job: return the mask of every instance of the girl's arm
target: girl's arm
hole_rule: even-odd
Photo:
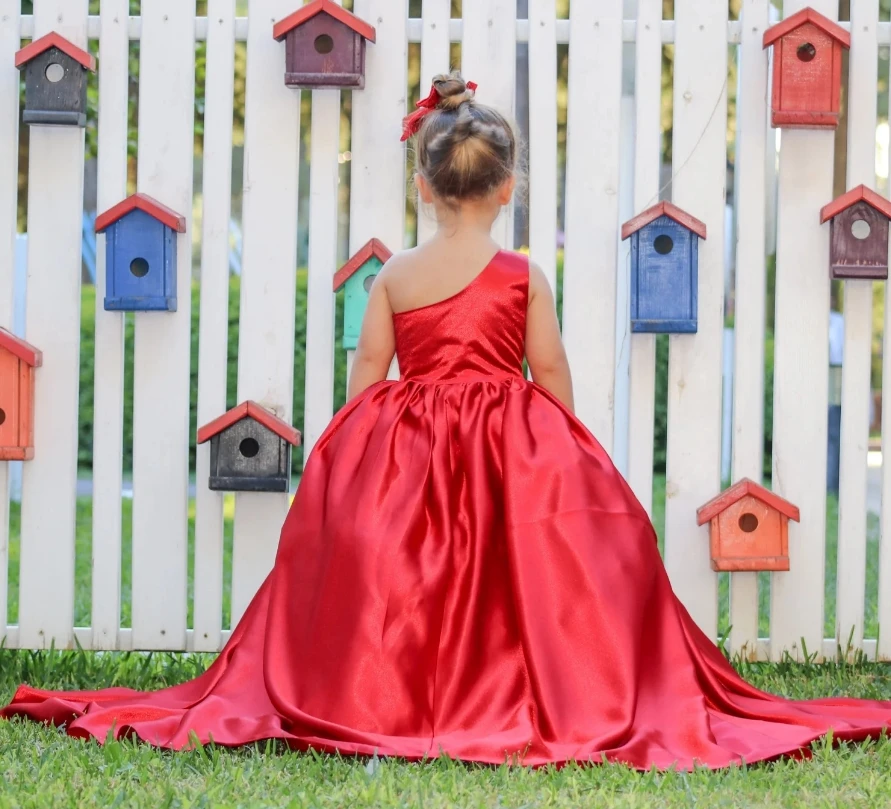
[[[562,341],[552,293],[546,277],[538,266],[530,261],[529,295],[526,332],[526,357],[534,381],[553,395],[573,413],[574,409],[571,374]]]
[[[395,353],[395,339],[392,313],[383,277],[379,274],[372,285],[349,381],[347,399],[349,401],[363,392],[369,387],[386,379],[391,364]]]

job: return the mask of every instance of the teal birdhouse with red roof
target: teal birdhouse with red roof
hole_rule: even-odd
[[[696,333],[698,326],[698,240],[706,237],[706,225],[669,202],[660,202],[622,226],[622,240],[631,238],[631,331],[637,333]]]
[[[139,193],[128,198],[97,217],[95,227],[97,233],[106,232],[106,293],[104,308],[110,311],[177,311],[177,234],[186,231],[186,218],[147,195]]]
[[[373,238],[351,257],[348,262],[334,275],[333,288],[335,293],[341,289],[345,290],[343,345],[345,349],[352,350],[357,347],[363,319],[367,306],[370,292],[374,279],[391,256],[391,252],[380,240]]]

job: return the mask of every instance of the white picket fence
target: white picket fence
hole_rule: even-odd
[[[555,0],[529,0],[529,20],[516,18],[516,0],[464,0],[464,19],[450,19],[450,0],[424,0],[422,19],[408,19],[408,0],[355,0],[354,12],[377,27],[378,41],[368,48],[366,89],[352,99],[350,249],[376,237],[395,250],[405,239],[406,156],[398,135],[407,100],[408,43],[420,43],[423,82],[449,64],[449,42],[462,42],[462,72],[480,83],[479,98],[510,113],[515,105],[516,43],[529,42],[531,254],[556,282],[557,136],[557,43],[570,43],[563,320],[579,416],[617,458],[643,503],[652,509],[655,339],[627,330],[627,250],[617,241],[620,222],[660,199],[662,46],[675,43],[672,200],[707,224],[709,238],[700,245],[699,334],[670,338],[665,562],[679,597],[710,637],[718,632],[718,577],[710,569],[706,528],[696,527],[695,511],[721,489],[722,413],[732,414],[732,476],[761,478],[766,251],[775,138],[767,123],[768,59],[760,41],[769,21],[769,0],[744,0],[741,21],[729,21],[726,2],[676,0],[675,20],[662,21],[662,0],[573,0],[570,19],[556,19]],[[187,587],[189,350],[190,273],[180,271],[178,313],[136,315],[132,560],[132,627],[121,628],[123,317],[97,307],[91,626],[74,627],[76,446],[84,134],[80,130],[34,127],[30,136],[26,338],[44,352],[36,394],[36,456],[23,469],[18,623],[7,623],[8,503],[0,496],[0,621],[9,647],[81,646],[94,649],[218,650],[229,633],[222,628],[224,498],[207,488],[208,447],[198,447],[193,593]],[[55,30],[82,46],[99,39],[98,206],[104,210],[126,196],[127,53],[129,40],[140,40],[138,188],[177,210],[191,213],[195,41],[207,41],[198,414],[199,425],[221,414],[225,405],[234,42],[248,43],[238,399],[254,399],[292,418],[300,96],[283,85],[284,46],[272,40],[272,23],[293,11],[299,0],[251,0],[248,18],[235,18],[235,0],[209,0],[208,17],[195,17],[195,0],[142,0],[142,17],[128,18],[128,0],[103,0],[99,17],[88,17],[86,0],[35,0],[33,17],[20,16],[18,0],[0,0],[0,325],[11,324],[15,245],[19,80],[12,58],[22,41]],[[804,649],[834,654],[836,639],[823,639],[828,329],[828,227],[819,225],[819,209],[832,198],[833,132],[784,131],[779,165],[773,488],[801,507],[802,521],[790,527],[791,571],[772,575],[769,640],[758,638],[756,574],[732,575],[730,647],[773,658]],[[837,633],[868,653],[891,658],[891,630],[876,639],[863,639],[871,284],[850,281],[847,288]],[[335,312],[330,280],[336,268],[340,92],[312,91],[306,413],[300,428],[309,451],[333,414]],[[879,22],[878,0],[857,0],[852,25],[848,185],[874,184],[877,47],[891,43],[891,25]],[[235,496],[232,615],[236,621],[271,565],[289,496],[246,493]],[[728,43],[737,46],[740,60],[736,149],[736,299],[733,401],[722,404]],[[891,509],[883,510],[878,622],[891,628]],[[634,43],[634,95],[623,94],[623,47]],[[180,268],[191,264],[192,220],[177,249]],[[104,296],[104,236],[98,236],[97,301]],[[838,16],[833,0],[809,0],[825,16]],[[495,226],[502,244],[511,240],[510,215]],[[0,492],[7,492],[8,469],[0,463]],[[891,352],[885,353],[885,379],[891,379]],[[806,4],[785,0],[786,15]],[[891,436],[891,406],[883,427]]]

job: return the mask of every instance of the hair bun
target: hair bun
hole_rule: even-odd
[[[446,110],[455,110],[464,103],[473,100],[474,92],[468,88],[465,80],[455,71],[449,74],[438,74],[433,79],[433,84],[441,99],[436,108]]]

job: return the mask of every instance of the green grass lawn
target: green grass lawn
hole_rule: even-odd
[[[61,806],[170,807],[498,807],[639,807],[664,806],[745,807],[891,806],[891,740],[832,749],[828,743],[816,744],[811,761],[791,761],[714,773],[703,771],[690,774],[636,774],[621,766],[569,767],[559,770],[472,767],[445,761],[423,766],[292,753],[275,746],[261,745],[235,751],[209,748],[173,755],[127,742],[98,745],[70,739],[53,729],[17,721],[0,725],[0,808]],[[212,655],[60,652],[27,652],[0,650],[0,702],[6,702],[20,681],[47,688],[96,688],[113,684],[151,690],[191,678],[208,666]],[[798,664],[786,661],[775,664],[736,663],[746,678],[763,689],[795,698],[844,695],[891,700],[891,667],[872,664]],[[78,502],[76,568],[76,622],[88,626],[90,611],[90,501]],[[830,498],[827,516],[827,635],[832,635],[837,506]],[[130,501],[123,500],[123,625],[130,624]],[[870,520],[867,612],[874,628],[878,526]],[[12,512],[10,619],[16,621],[20,514]],[[228,626],[233,498],[226,499],[224,625]],[[658,480],[653,517],[659,532],[664,524],[664,497]],[[727,577],[718,589],[726,613]],[[761,587],[762,613],[766,620],[767,588]],[[190,553],[194,526],[194,505],[190,514]]]

